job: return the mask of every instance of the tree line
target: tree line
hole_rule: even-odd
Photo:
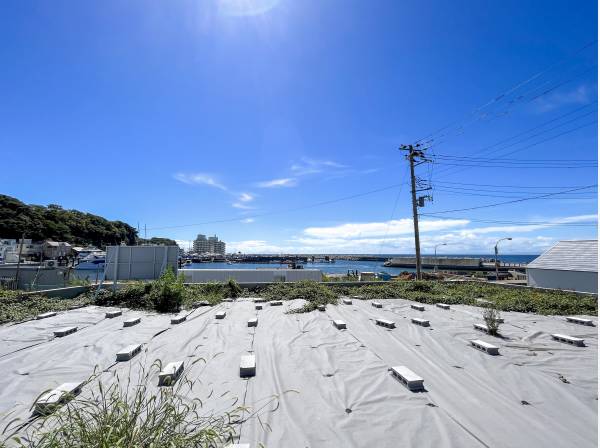
[[[63,241],[82,246],[91,245],[102,247],[124,243],[128,245],[134,245],[143,243],[176,245],[176,241],[166,238],[152,238],[148,240],[140,239],[135,228],[122,221],[110,221],[100,216],[75,210],[67,210],[56,204],[50,204],[46,206],[30,204],[26,204],[15,198],[5,195],[0,195],[0,238],[20,239],[22,235],[35,241],[48,240]]]

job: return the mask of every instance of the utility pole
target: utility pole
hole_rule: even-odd
[[[506,240],[511,241],[513,237],[505,237],[507,238],[502,238],[497,241],[495,245],[495,265],[496,277],[496,281],[499,281],[499,261],[498,256],[499,254],[498,249],[498,245],[501,241]]]
[[[16,268],[15,281],[16,285],[16,289],[19,289],[19,285],[20,269],[22,252],[25,235],[24,231],[21,236],[18,255],[18,259]]]
[[[422,278],[421,265],[420,239],[419,234],[418,211],[418,207],[424,207],[425,198],[431,200],[431,196],[421,196],[417,199],[417,193],[421,191],[430,190],[429,186],[423,188],[417,189],[417,184],[423,182],[415,176],[415,167],[423,163],[429,162],[429,159],[426,158],[424,154],[424,150],[419,149],[421,145],[418,144],[414,145],[401,145],[400,150],[407,151],[406,159],[408,160],[410,165],[412,203],[414,232],[416,261],[416,277],[418,281]]]

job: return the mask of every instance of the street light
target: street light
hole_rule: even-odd
[[[437,247],[441,246],[445,246],[448,244],[446,243],[441,243],[434,246],[434,258],[435,262],[434,267],[434,272],[437,272],[437,266],[438,262],[437,255]]]
[[[498,245],[501,241],[506,240],[512,241],[512,237],[505,237],[507,238],[502,238],[497,241],[495,245],[495,263],[496,277],[496,281],[500,280],[499,279],[498,258]]]

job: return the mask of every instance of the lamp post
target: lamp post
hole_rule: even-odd
[[[495,265],[496,277],[496,281],[500,280],[499,279],[498,258],[498,245],[501,241],[506,240],[512,240],[512,237],[505,237],[507,238],[502,238],[497,241],[495,245]]]
[[[434,268],[434,272],[437,272],[437,266],[438,262],[437,255],[437,248],[440,246],[445,246],[448,244],[446,243],[441,243],[434,246],[434,257],[435,261]]]

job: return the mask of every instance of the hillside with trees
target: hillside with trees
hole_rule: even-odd
[[[15,198],[5,195],[0,195],[0,238],[19,239],[24,232],[26,238],[37,240],[44,240],[65,241],[75,245],[93,245],[99,247],[124,243],[130,245],[138,244],[137,229],[121,221],[111,221],[96,215],[75,210],[63,209],[60,205],[52,204],[46,206],[26,204]],[[176,243],[172,240],[163,238],[153,238],[145,241],[155,244]]]

